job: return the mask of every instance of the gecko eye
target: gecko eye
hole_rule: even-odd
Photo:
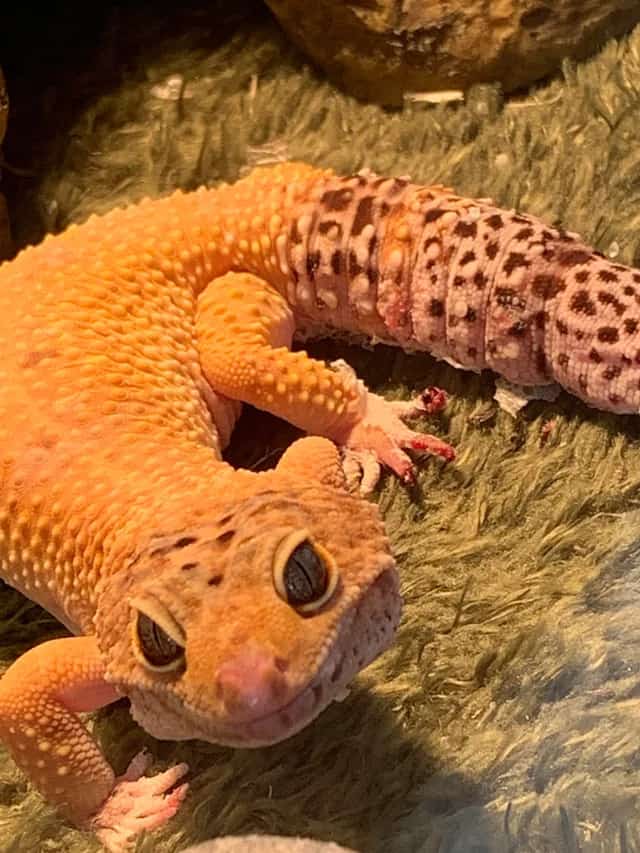
[[[334,562],[324,548],[311,542],[306,531],[299,531],[285,538],[278,548],[274,565],[274,578],[276,589],[281,598],[303,614],[317,610],[328,601],[336,588],[338,576]]]
[[[178,643],[152,619],[143,612],[138,612],[136,625],[137,643],[145,665],[158,672],[174,671],[183,665],[185,652],[184,647]]]

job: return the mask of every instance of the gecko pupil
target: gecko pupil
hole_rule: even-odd
[[[304,541],[296,547],[288,558],[284,571],[284,582],[288,602],[294,606],[312,603],[323,595],[327,589],[328,573],[325,564],[308,541]]]
[[[184,654],[184,649],[177,643],[154,621],[143,613],[138,613],[137,632],[141,650],[145,658],[151,666],[160,667],[165,667],[179,660]]]

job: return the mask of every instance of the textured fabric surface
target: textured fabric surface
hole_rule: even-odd
[[[637,418],[601,415],[563,395],[556,403],[534,403],[516,420],[495,408],[492,377],[460,373],[425,356],[412,357],[384,348],[366,351],[332,342],[314,346],[313,354],[345,357],[380,393],[400,397],[434,382],[448,389],[453,401],[434,428],[460,450],[455,466],[428,460],[414,493],[387,479],[378,495],[401,566],[406,609],[397,644],[356,682],[350,696],[293,739],[270,749],[242,752],[200,743],[156,743],[132,723],[124,701],[96,716],[93,725],[118,770],[145,743],[162,765],[184,759],[192,765],[192,788],[186,807],[164,833],[140,841],[139,851],[169,853],[222,834],[271,833],[330,840],[361,851],[492,851],[627,851],[640,849],[638,719],[640,708],[640,513],[640,448]],[[493,88],[473,89],[464,104],[389,112],[348,99],[304,67],[257,5],[238,6],[234,21],[222,20],[215,2],[177,12],[167,4],[102,12],[91,20],[78,2],[34,26],[16,19],[2,61],[14,105],[4,153],[10,166],[32,174],[3,174],[18,241],[25,241],[123,201],[237,177],[249,164],[283,153],[346,172],[366,166],[421,181],[451,183],[461,192],[492,197],[568,227],[620,262],[640,262],[640,29],[528,97],[504,101]],[[93,838],[69,828],[38,798],[2,752],[0,767],[0,851],[98,850]],[[3,665],[36,641],[63,633],[53,620],[6,587],[0,595],[0,645]],[[269,464],[294,433],[272,419],[250,411],[239,425],[230,457],[241,465]]]

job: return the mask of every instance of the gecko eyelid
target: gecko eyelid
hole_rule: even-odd
[[[130,603],[137,613],[133,622],[133,647],[134,655],[143,666],[156,672],[168,672],[175,671],[184,666],[185,645],[186,639],[181,628],[171,615],[158,601],[146,599],[142,600],[135,599]]]
[[[153,620],[145,614],[139,611],[136,622],[136,642],[134,646],[142,657],[145,666],[157,672],[168,672],[176,670],[184,665],[185,648],[179,644]]]
[[[313,542],[307,530],[298,530],[285,537],[277,547],[273,565],[274,584],[279,596],[300,613],[309,614],[318,610],[332,597],[338,582],[338,572],[335,562],[328,551],[317,543]]]

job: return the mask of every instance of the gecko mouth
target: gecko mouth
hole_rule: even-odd
[[[383,571],[350,612],[343,617],[330,649],[317,674],[294,698],[280,708],[260,717],[234,725],[218,726],[213,738],[216,742],[237,747],[258,747],[277,743],[293,735],[305,727],[330,704],[343,698],[347,686],[356,675],[380,655],[392,642],[399,621],[402,603],[397,586],[397,575],[394,568]]]

